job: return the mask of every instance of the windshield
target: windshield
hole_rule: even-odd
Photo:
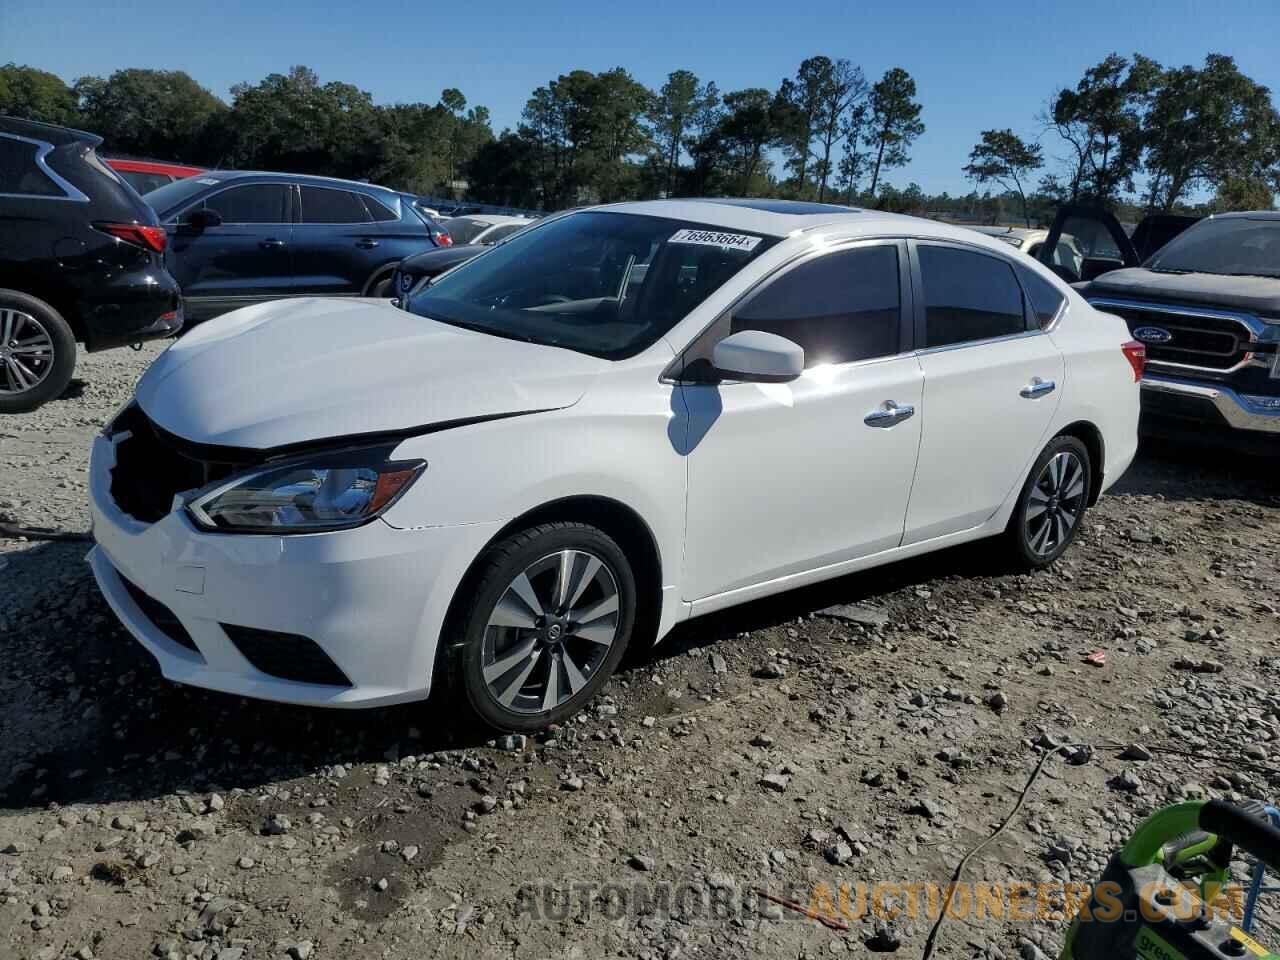
[[[163,214],[183,204],[190,198],[217,182],[215,178],[196,176],[175,181],[145,193],[142,198],[158,213]]]
[[[1280,278],[1280,221],[1232,217],[1221,219],[1206,219],[1178,235],[1152,257],[1146,264],[1150,269],[1169,272],[1196,272],[1223,275],[1258,276]]]
[[[562,347],[614,360],[631,356],[652,344],[746,265],[778,241],[774,238],[719,230],[699,224],[663,218],[608,212],[581,212],[532,227],[447,274],[411,298],[406,308],[420,316],[509,338]]]
[[[453,218],[445,221],[443,225],[453,239],[455,243],[460,245],[472,242],[480,233],[489,228],[491,224],[481,221],[464,218]]]

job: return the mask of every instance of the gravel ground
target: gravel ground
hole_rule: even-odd
[[[921,954],[932,921],[900,890],[896,919],[861,918],[836,931],[757,897],[756,888],[809,903],[814,890],[861,882],[947,883],[958,861],[1010,813],[1046,746],[1083,743],[1051,757],[1006,831],[969,863],[966,879],[987,882],[1089,882],[1147,812],[1184,796],[1275,799],[1280,795],[1280,580],[1280,498],[1273,465],[1149,451],[1095,511],[1081,539],[1052,571],[1010,576],[982,546],[952,550],[693,621],[615,678],[588,711],[539,738],[490,740],[446,702],[361,713],[326,713],[241,700],[170,685],[113,619],[83,563],[84,543],[0,541],[0,957],[396,958],[439,956],[641,958]],[[31,415],[0,420],[0,513],[26,525],[83,531],[88,442],[160,348],[84,356],[70,395]],[[1058,952],[1064,921],[955,919],[942,926],[935,957],[1035,957]],[[1280,940],[1269,908],[1261,937]],[[1084,658],[1103,649],[1105,666]]]

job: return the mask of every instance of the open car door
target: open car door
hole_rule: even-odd
[[[1099,208],[1080,205],[1064,205],[1057,214],[1047,238],[1036,255],[1039,260],[1069,283],[1088,281],[1112,270],[1138,266],[1141,261],[1133,243],[1115,218]]]
[[[1192,225],[1202,218],[1194,216],[1170,214],[1150,214],[1138,224],[1131,237],[1132,242],[1141,261],[1145,262],[1150,256]]]

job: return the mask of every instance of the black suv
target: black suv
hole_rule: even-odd
[[[1280,212],[1225,213],[1200,220],[1166,217],[1146,218],[1130,238],[1111,215],[1090,207],[1071,207],[1061,210],[1039,254],[1040,259],[1066,279],[1095,307],[1125,319],[1134,338],[1146,344],[1147,363],[1142,381],[1142,430],[1146,434],[1181,440],[1208,440],[1260,453],[1280,455]]]
[[[27,412],[62,393],[70,381],[76,361],[76,340],[93,351],[174,335],[182,326],[183,314],[178,284],[164,267],[162,256],[167,238],[153,210],[94,153],[102,139],[90,133],[0,116],[0,414]]]

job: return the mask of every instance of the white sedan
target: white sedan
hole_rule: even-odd
[[[476,244],[490,246],[530,225],[533,221],[529,218],[501,215],[476,214],[468,216],[449,218],[441,222],[450,235],[455,245]]]
[[[171,346],[142,377],[135,398],[95,440],[91,464],[92,568],[110,606],[170,679],[247,696],[323,706],[368,706],[423,699],[435,683],[455,684],[484,719],[503,730],[534,730],[582,708],[615,669],[629,644],[650,644],[687,619],[777,592],[980,538],[1002,536],[1011,557],[1029,569],[1050,564],[1068,548],[1089,505],[1124,472],[1136,450],[1141,352],[1122,320],[1096,310],[1047,270],[999,241],[929,221],[809,203],[728,200],[626,203],[554,216],[446,274],[395,309],[376,301],[294,299],[248,307],[203,325]]]

